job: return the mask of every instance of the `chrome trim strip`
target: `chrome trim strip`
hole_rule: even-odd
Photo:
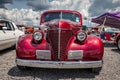
[[[102,60],[96,61],[81,61],[75,62],[61,61],[48,61],[34,60],[30,60],[16,59],[16,64],[22,66],[34,67],[43,68],[93,68],[102,67],[103,61]]]
[[[60,38],[61,34],[60,36],[61,32],[60,24],[59,22],[58,34],[58,59],[60,59],[60,50],[61,50],[60,45],[61,43],[60,42]],[[62,18],[62,11],[60,14],[60,21]]]
[[[38,51],[45,52],[49,52],[50,53],[52,51],[48,50],[36,50]]]
[[[61,30],[61,28],[59,28],[58,31],[59,31],[58,40],[58,59],[60,59],[60,38],[61,34],[60,36]]]

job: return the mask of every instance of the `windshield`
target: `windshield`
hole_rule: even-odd
[[[113,28],[105,28],[106,33],[107,32],[110,32],[119,31],[119,29]]]
[[[80,22],[80,20],[79,15],[73,13],[63,12],[50,12],[52,13],[47,13],[44,17],[44,22],[47,22],[53,20],[58,20],[62,19],[71,21],[76,22]]]

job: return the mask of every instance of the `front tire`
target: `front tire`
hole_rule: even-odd
[[[17,65],[17,68],[21,71],[31,70],[30,69],[30,67],[22,66]]]
[[[120,37],[117,42],[117,45],[119,51],[120,49]]]
[[[92,72],[94,73],[98,73],[99,74],[102,68],[103,67],[100,67],[96,68],[92,68]]]
[[[14,50],[16,49],[16,45],[14,45],[9,49]]]

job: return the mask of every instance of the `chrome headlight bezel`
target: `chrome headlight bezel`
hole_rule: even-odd
[[[33,35],[34,40],[39,41],[41,40],[43,36],[41,32],[35,32]]]
[[[82,42],[87,38],[87,34],[85,32],[81,31],[82,32],[78,32],[77,36],[77,40],[78,40]]]

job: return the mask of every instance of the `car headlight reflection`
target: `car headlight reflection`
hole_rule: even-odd
[[[77,39],[80,41],[84,41],[85,40],[87,36],[85,32],[79,32],[77,35]]]
[[[42,39],[42,33],[38,32],[35,32],[33,36],[34,38],[34,40],[39,41]]]

